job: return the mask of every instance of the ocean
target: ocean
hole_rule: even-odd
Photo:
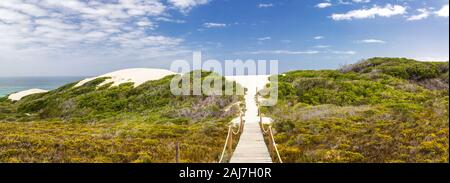
[[[0,97],[2,97],[15,92],[36,88],[48,90],[52,90],[67,84],[81,80],[88,77],[86,76],[67,76],[63,77],[0,77]]]

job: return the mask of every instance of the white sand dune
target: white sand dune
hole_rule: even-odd
[[[244,115],[244,119],[246,123],[259,123],[258,109],[255,98],[257,91],[256,92],[257,87],[259,91],[261,89],[268,83],[269,83],[269,76],[267,75],[251,75],[247,76],[243,75],[245,76],[226,76],[224,77],[228,80],[235,81],[239,84],[247,89],[246,95],[243,97],[245,98],[246,110]],[[270,123],[270,118],[263,118],[263,122],[268,123]]]
[[[19,91],[21,92],[14,93],[8,96],[8,100],[9,99],[13,101],[17,101],[20,100],[24,97],[32,94],[43,93],[48,92],[47,90],[39,89],[28,89],[30,90]]]
[[[135,68],[131,69],[127,69],[116,71],[99,76],[85,79],[76,84],[75,87],[78,87],[83,85],[90,81],[103,77],[109,77],[111,78],[107,79],[102,83],[98,86],[101,86],[113,82],[112,86],[117,86],[121,84],[130,82],[134,83],[134,87],[136,87],[148,81],[157,80],[161,79],[167,76],[177,74],[177,73],[167,70],[162,69],[140,68]]]
[[[261,89],[267,84],[269,83],[269,75],[240,75],[236,76],[225,76],[226,79],[231,81],[235,81],[242,86],[250,90],[251,89],[255,90],[256,88]]]

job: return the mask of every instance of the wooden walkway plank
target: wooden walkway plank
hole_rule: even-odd
[[[241,136],[237,146],[229,163],[273,163],[271,158],[263,137],[261,130],[258,123],[245,123],[243,132]]]

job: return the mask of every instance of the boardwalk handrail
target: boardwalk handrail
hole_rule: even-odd
[[[222,162],[225,152],[226,148],[228,145],[228,140],[229,140],[231,135],[233,134],[229,132],[233,131],[232,130],[232,126],[230,124],[228,131],[227,137],[224,145],[223,150],[221,154],[221,156],[219,162],[220,163]]]
[[[242,117],[242,113],[240,116],[240,120],[239,127],[237,132],[234,132],[233,128],[233,124],[229,125],[227,137],[219,160],[219,163],[222,163],[223,159],[224,158],[227,147],[228,147],[229,153],[231,154],[233,142],[232,143],[233,137],[233,135],[239,135],[243,130],[243,122],[244,124]]]
[[[234,130],[232,130],[233,134],[236,135],[237,135],[242,132],[243,128],[243,122],[242,115],[240,115],[240,120],[239,127],[237,132],[234,132]]]
[[[262,121],[263,121],[262,116],[262,114],[259,108],[259,104],[258,106],[258,114],[260,119],[259,122],[261,129],[263,133],[264,134],[268,134],[269,136],[269,152],[271,156],[272,159],[274,159],[273,155],[274,151],[276,153],[276,157],[279,161],[280,163],[284,163],[283,162],[279,153],[276,142],[275,141],[273,135],[272,127],[270,124],[268,130],[264,129],[264,125]],[[257,87],[256,90],[258,91]],[[257,98],[258,99],[258,96],[257,94]],[[257,102],[259,101],[257,100]]]
[[[278,159],[280,163],[284,163],[283,162],[279,153],[276,142],[275,141],[273,135],[272,128],[270,125],[269,130],[269,137],[271,140],[273,148],[275,151]]]
[[[263,134],[267,134],[269,137],[269,149],[272,159],[274,159],[273,154],[274,151],[276,153],[276,157],[279,161],[280,163],[284,163],[283,162],[280,155],[278,150],[277,145],[274,139],[273,134],[272,126],[269,126],[267,130],[264,129],[264,125],[261,120],[260,122],[260,126],[263,132]]]

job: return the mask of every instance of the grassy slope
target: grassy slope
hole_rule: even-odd
[[[11,102],[4,98],[0,99],[0,162],[175,162],[175,142],[180,140],[181,148],[181,161],[190,162],[214,162],[218,160],[226,135],[228,122],[237,115],[238,108],[234,107],[226,111],[224,109],[243,98],[235,96],[173,96],[170,91],[169,85],[173,75],[160,80],[148,82],[134,89],[130,83],[108,89],[109,85],[97,89],[97,84],[103,82],[105,78],[94,80],[81,87],[73,88],[74,83],[65,86],[45,94],[37,94],[29,96],[17,102]],[[203,73],[204,77],[210,73]]]
[[[279,76],[279,102],[275,107],[264,108],[263,112],[275,118],[276,139],[283,159],[287,162],[448,162],[449,127],[448,98],[448,63],[427,63],[404,59],[374,58],[357,64],[344,67],[340,70],[318,71],[293,71]]]

